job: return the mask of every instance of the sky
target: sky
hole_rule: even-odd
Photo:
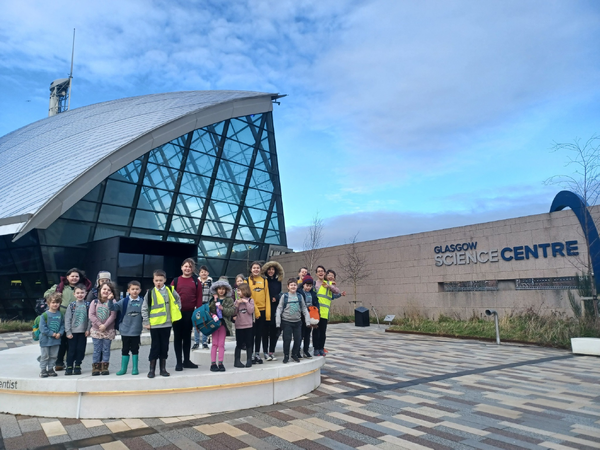
[[[74,75],[71,108],[132,96],[175,91],[219,89],[250,90],[288,95],[273,107],[288,246],[301,251],[308,228],[316,216],[323,220],[324,245],[383,238],[547,212],[560,186],[544,183],[550,176],[573,173],[565,152],[553,151],[554,144],[589,139],[600,131],[600,2],[573,0],[401,1],[363,0],[194,1],[107,0],[102,2],[0,0],[0,81],[4,87],[0,111],[0,136],[47,116],[50,81],[69,75],[73,27],[76,31]]]

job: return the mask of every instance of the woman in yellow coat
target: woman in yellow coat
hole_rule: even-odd
[[[253,328],[255,347],[255,354],[253,360],[253,364],[262,364],[263,360],[260,357],[260,347],[262,342],[264,353],[268,353],[268,333],[271,317],[271,302],[267,280],[261,274],[261,264],[258,262],[253,262],[251,266],[251,272],[248,281],[255,307],[255,320]]]

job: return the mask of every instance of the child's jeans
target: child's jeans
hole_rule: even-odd
[[[302,332],[303,321],[289,322],[282,319],[281,326],[283,335],[283,339],[284,355],[289,357],[290,353],[290,344],[293,336],[292,358],[298,356],[300,352],[300,348]]]
[[[93,338],[93,344],[94,348],[93,355],[93,363],[99,363],[101,362],[108,363],[110,359],[110,353],[111,339],[101,339]]]
[[[59,350],[59,345],[55,345],[51,346],[45,347],[40,347],[41,352],[40,361],[40,367],[42,370],[46,369],[50,369],[54,367]]]
[[[73,337],[68,340],[67,367],[72,367],[75,365],[80,365],[83,360],[85,356],[85,352],[86,348],[87,338],[84,333],[73,333]]]
[[[212,333],[211,361],[216,363],[217,359],[217,352],[219,349],[219,357],[218,361],[222,362],[224,358],[225,347],[226,327],[223,323],[216,331]]]

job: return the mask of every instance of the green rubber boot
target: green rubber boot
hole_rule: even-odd
[[[126,356],[122,356],[122,360],[121,369],[115,374],[118,375],[123,375],[127,373],[127,369],[129,362],[130,356],[128,355]]]
[[[138,366],[138,355],[132,355],[132,375],[139,375]]]

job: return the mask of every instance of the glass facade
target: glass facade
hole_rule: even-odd
[[[153,251],[156,241],[186,244],[196,252],[188,256],[196,258],[199,265],[208,265],[212,277],[224,275],[232,277],[241,272],[247,273],[249,263],[256,259],[265,259],[270,244],[287,246],[285,231],[272,114],[267,113],[235,118],[192,131],[148,152],[104,180],[45,230],[33,230],[13,244],[10,236],[0,237],[0,318],[32,316],[34,301],[73,266],[86,270],[91,243],[117,237],[139,239],[145,250],[132,253],[117,251],[119,283],[122,277],[151,277],[153,269],[162,268],[166,257]],[[178,273],[168,273],[169,279]]]

